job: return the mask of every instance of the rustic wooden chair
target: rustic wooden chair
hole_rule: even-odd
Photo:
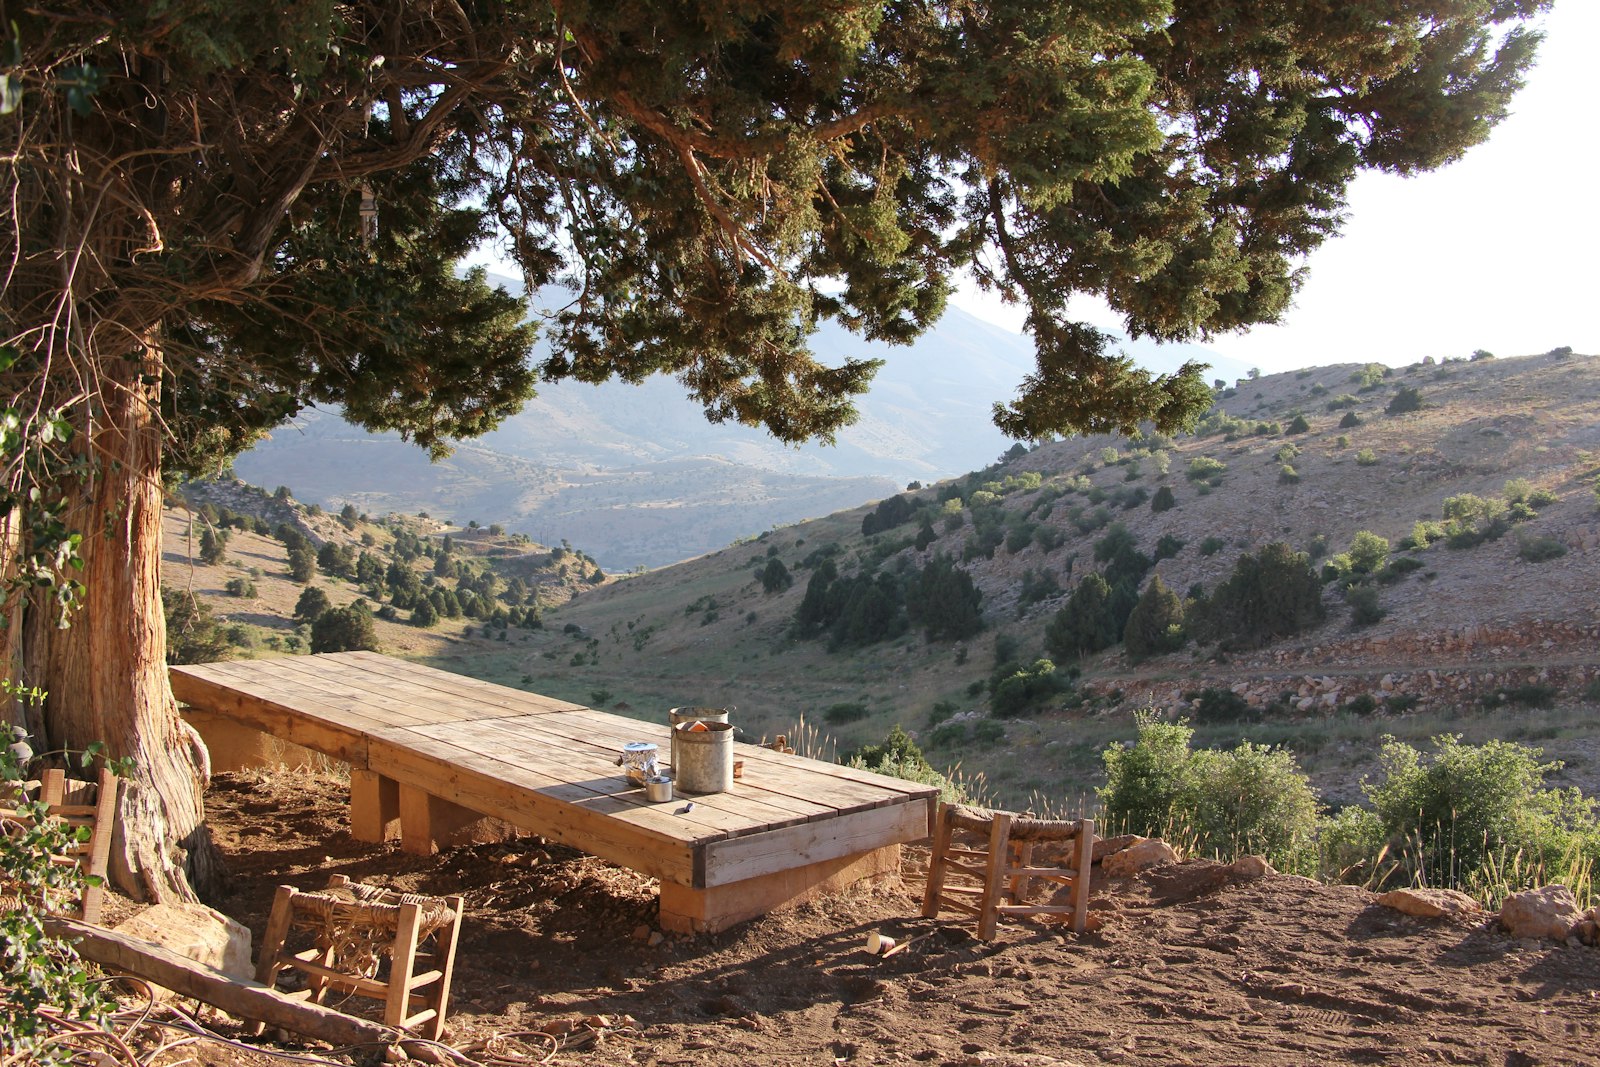
[[[456,947],[464,906],[461,895],[442,898],[392,892],[333,875],[326,892],[305,892],[286,885],[277,889],[257,964],[256,979],[271,988],[284,968],[304,973],[307,987],[294,995],[320,1003],[329,989],[382,1001],[384,1023],[404,1030],[420,1027],[422,1036],[437,1041],[443,1033]],[[311,947],[297,951],[285,948],[285,941],[296,931],[310,936]],[[418,951],[431,935],[432,952]],[[387,961],[387,978],[377,977]]]
[[[992,940],[1000,915],[1065,915],[1073,932],[1085,931],[1095,837],[1093,820],[1040,820],[1002,811],[986,811],[941,802],[935,826],[932,855],[923,905],[923,916],[933,918],[944,908],[976,916],[978,938]],[[1034,879],[1067,887],[1067,902],[1060,904],[1031,904],[1026,901]],[[1070,846],[1068,865],[1035,863],[1035,845]],[[962,830],[986,839],[982,847],[959,844],[955,836]],[[952,877],[966,878],[966,884],[952,884]]]
[[[101,768],[97,783],[66,778],[64,769],[48,769],[38,779],[24,783],[22,796],[0,797],[0,819],[16,822],[29,818],[17,808],[21,802],[30,799],[44,802],[50,816],[62,820],[72,829],[89,828],[87,840],[73,843],[62,855],[52,857],[52,862],[65,866],[77,866],[87,876],[78,896],[59,908],[56,901],[47,902],[52,911],[60,911],[90,923],[99,923],[104,898],[104,885],[117,812],[119,780],[109,769]]]

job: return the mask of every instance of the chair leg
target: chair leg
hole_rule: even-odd
[[[934,918],[938,916],[947,870],[948,854],[953,834],[953,825],[948,816],[949,804],[941,802],[936,816],[931,857],[923,901],[922,916],[928,918]]]
[[[402,904],[391,959],[391,966],[384,1013],[384,1024],[402,1029],[410,1015],[411,981],[415,966],[421,921],[421,909],[416,903]]]
[[[981,901],[977,935],[980,940],[992,940],[997,932],[998,910],[1006,885],[1005,871],[1009,852],[1009,839],[1011,815],[1007,813],[995,813],[992,820],[988,850],[988,861],[984,890]]]
[[[258,957],[255,977],[258,982],[270,988],[274,986],[277,976],[283,965],[278,962],[292,917],[292,900],[298,891],[292,886],[280,885],[276,891],[271,912]]]
[[[1087,925],[1087,914],[1091,887],[1093,852],[1095,837],[1095,824],[1093,819],[1079,820],[1075,853],[1075,875],[1072,886],[1072,910],[1071,929],[1078,934],[1084,932]]]
[[[83,921],[93,924],[99,923],[105,892],[103,883],[109,867],[109,856],[119,805],[120,779],[108,769],[100,769],[96,808],[88,853],[85,859],[84,872],[101,880],[101,884],[86,884],[80,899],[80,909]]]
[[[427,1004],[436,1012],[426,1025],[422,1035],[435,1042],[442,1038],[452,979],[457,940],[464,913],[464,899],[461,895],[445,898],[455,916],[455,920],[435,934],[435,966],[441,973],[427,997]]]

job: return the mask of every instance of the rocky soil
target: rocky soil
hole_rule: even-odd
[[[1082,1067],[1093,1065],[1292,1065],[1342,1063],[1533,1065],[1600,1064],[1600,949],[1510,938],[1491,920],[1420,920],[1379,905],[1367,891],[1278,875],[1242,882],[1218,865],[1198,860],[1095,886],[1104,928],[1080,937],[1040,925],[1004,925],[993,943],[974,941],[966,923],[918,919],[921,863],[910,856],[903,881],[832,897],[713,936],[657,937],[653,887],[647,880],[572,851],[529,840],[459,849],[426,859],[352,841],[344,829],[345,786],[329,777],[220,776],[208,794],[213,827],[233,869],[232,887],[220,906],[261,936],[275,884],[320,888],[333,872],[423,893],[465,893],[467,905],[448,1039],[460,1047],[495,1039],[556,1064],[908,1064]],[[873,930],[918,942],[891,958],[868,956],[863,939]],[[551,1043],[503,1036],[540,1027],[566,1033]]]

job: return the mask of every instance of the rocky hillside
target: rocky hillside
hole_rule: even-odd
[[[937,758],[988,771],[989,786],[1008,798],[1092,787],[1100,748],[1131,736],[1131,710],[1145,704],[1192,714],[1205,691],[1233,691],[1245,701],[1233,714],[1202,718],[1201,740],[1292,741],[1333,795],[1350,792],[1380,733],[1419,737],[1446,730],[1535,740],[1570,761],[1570,775],[1593,775],[1596,753],[1583,708],[1599,694],[1600,634],[1591,611],[1600,598],[1600,524],[1593,487],[1600,464],[1600,363],[1561,352],[1527,358],[1419,364],[1399,371],[1351,364],[1242,381],[1223,390],[1201,433],[1173,440],[1101,438],[1050,443],[968,477],[903,495],[912,518],[868,537],[861,529],[873,506],[786,528],[580,597],[551,618],[576,632],[545,631],[524,648],[467,653],[446,665],[583,699],[657,710],[692,702],[735,705],[751,733],[780,732],[801,716],[848,745],[878,738],[895,722],[906,726]],[[1119,524],[1137,550],[1169,589],[1210,598],[1245,556],[1280,541],[1336,572],[1319,590],[1324,621],[1263,647],[1191,640],[1181,650],[1133,664],[1120,646],[1083,658],[1050,651],[1046,631],[1088,574],[1106,569],[1095,550]],[[795,639],[794,624],[812,577],[826,559],[842,578],[915,575],[938,555],[950,558],[980,591],[983,631],[960,640],[928,641],[915,627],[868,644]],[[1075,667],[1083,676],[1015,718],[995,718],[991,697],[997,660],[1022,668],[1050,656],[1062,684]],[[1354,583],[1371,591],[1352,599],[1341,559],[1362,530],[1387,541],[1385,565]],[[1446,500],[1470,500],[1509,516],[1445,523]],[[776,559],[792,584],[763,582]],[[1401,549],[1421,524],[1426,547]]]

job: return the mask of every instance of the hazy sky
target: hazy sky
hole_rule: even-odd
[[[1404,365],[1426,356],[1464,356],[1481,347],[1502,356],[1538,353],[1563,344],[1588,354],[1600,351],[1600,134],[1593,111],[1593,92],[1600,60],[1600,1],[1559,0],[1544,21],[1546,38],[1526,87],[1512,103],[1513,114],[1460,161],[1439,171],[1405,179],[1371,172],[1351,186],[1345,229],[1309,259],[1310,276],[1281,324],[1212,339],[1209,348],[1269,371],[1366,359]],[[1016,311],[972,294],[954,300],[964,309],[1014,329],[1021,319]],[[1116,326],[1104,307],[1082,312],[1102,325]]]

